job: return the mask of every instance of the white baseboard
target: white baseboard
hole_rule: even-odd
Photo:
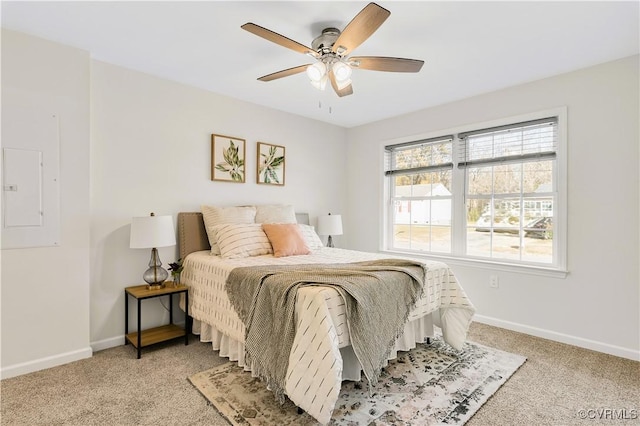
[[[125,339],[124,335],[120,335],[115,337],[102,340],[93,342],[90,343],[92,350],[96,352],[100,351],[114,347],[120,346],[125,344]]]
[[[474,320],[481,323],[503,328],[563,343],[617,356],[636,361],[640,361],[640,351],[560,333],[481,315],[475,315]],[[91,347],[14,365],[0,368],[0,379],[5,379],[61,365],[91,357],[93,353],[124,344],[124,335],[90,343]]]
[[[640,351],[582,338],[552,331],[515,323],[481,315],[474,315],[474,321],[527,334],[538,337],[587,349],[637,361],[640,361]]]
[[[72,362],[91,357],[93,353],[91,347],[87,347],[87,348],[65,353],[43,358],[27,362],[3,367],[0,371],[0,378],[5,379],[22,375],[69,363]]]
[[[53,367],[69,363],[91,357],[93,353],[99,351],[119,346],[124,345],[125,341],[124,334],[114,337],[94,342],[90,342],[90,347],[84,349],[56,355],[23,363],[8,366],[0,369],[0,379],[6,379]],[[184,327],[184,321],[174,323],[177,325]]]

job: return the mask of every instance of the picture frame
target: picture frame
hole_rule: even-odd
[[[221,181],[239,183],[244,183],[246,178],[245,157],[246,140],[239,138],[230,136],[215,134],[211,134],[211,181]]]
[[[263,184],[280,186],[284,186],[285,182],[285,147],[283,146],[262,142],[257,142],[257,184]]]

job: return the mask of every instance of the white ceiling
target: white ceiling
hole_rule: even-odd
[[[346,127],[351,127],[609,61],[639,53],[639,2],[485,2],[381,1],[377,3],[391,11],[391,17],[353,53],[359,56],[391,56],[425,60],[425,64],[418,74],[395,73],[355,70],[352,77],[354,94],[340,99],[328,88],[324,93],[312,87],[304,73],[269,82],[256,81],[257,77],[287,68],[311,62],[311,58],[267,41],[241,29],[242,23],[253,22],[308,46],[324,27],[334,26],[342,30],[367,2],[258,1],[206,2],[14,2],[2,1],[2,26],[90,51],[93,58],[254,103]]]

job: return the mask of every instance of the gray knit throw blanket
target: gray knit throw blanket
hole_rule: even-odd
[[[376,383],[381,370],[406,322],[409,314],[422,294],[425,276],[425,264],[396,258],[370,261],[342,264],[326,264],[240,267],[232,270],[226,282],[226,290],[232,305],[245,325],[245,357],[253,373],[266,382],[280,400],[284,401],[286,375],[289,356],[295,336],[295,307],[298,288],[302,285],[317,285],[334,287],[345,300],[347,319],[352,347],[370,384]]]

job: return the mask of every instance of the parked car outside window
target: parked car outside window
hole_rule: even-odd
[[[524,229],[525,231],[525,237],[537,238],[544,239],[551,239],[553,236],[553,222],[552,217],[543,217],[534,220],[527,225]]]
[[[529,222],[523,229],[525,232],[525,237],[544,239],[551,239],[553,236],[553,222],[552,217],[540,217]],[[492,230],[496,233],[500,233],[519,234],[519,228],[510,224],[505,220],[495,219],[492,228],[490,215],[483,215],[476,223],[475,232],[489,232]]]

